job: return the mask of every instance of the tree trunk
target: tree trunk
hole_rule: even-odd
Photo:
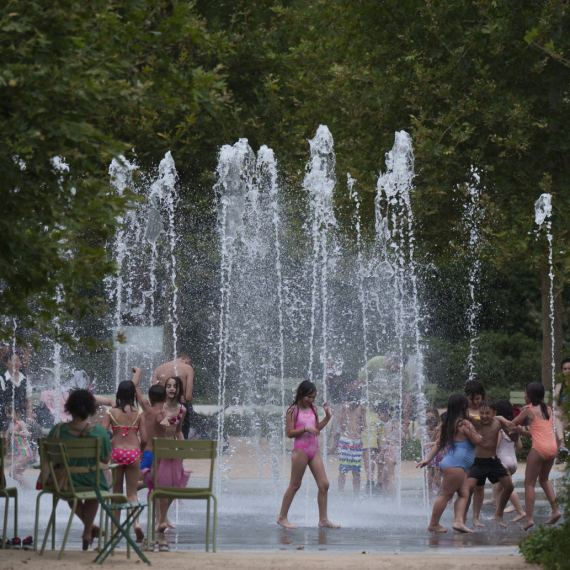
[[[550,286],[549,267],[548,263],[544,263],[541,270],[542,298],[542,331],[543,335],[542,354],[542,382],[546,390],[552,390],[552,338],[550,296]],[[559,279],[555,274],[553,291],[554,295],[554,356],[555,372],[557,372],[563,357],[562,350],[562,298],[560,292]]]

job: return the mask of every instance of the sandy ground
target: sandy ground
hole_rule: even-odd
[[[471,570],[504,570],[526,568],[530,570],[539,568],[538,566],[527,564],[519,556],[505,555],[488,555],[484,556],[440,554],[405,555],[397,554],[384,555],[370,554],[321,554],[305,553],[301,552],[287,552],[271,554],[249,553],[150,553],[148,557],[152,565],[159,568],[186,568],[190,565],[205,570],[223,569],[240,570],[298,570],[300,565],[316,570],[392,570],[395,566],[400,570],[442,570],[461,569],[467,567]],[[93,552],[68,551],[60,562],[57,552],[47,552],[40,558],[37,552],[8,550],[2,552],[2,570],[21,570],[24,564],[39,566],[44,570],[57,570],[96,567],[93,563],[94,557]],[[127,561],[125,552],[117,552],[114,557],[109,557],[105,562],[103,568],[123,568],[135,565],[139,568],[146,567],[135,554]]]

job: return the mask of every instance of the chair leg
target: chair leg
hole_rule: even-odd
[[[49,535],[52,526],[55,526],[55,511],[57,506],[58,500],[54,494],[53,499],[53,506],[49,521],[47,526],[45,535],[42,543],[42,547],[40,551],[40,556],[43,556]],[[54,548],[52,542],[52,551]]]
[[[55,550],[55,545],[56,523],[56,510],[59,499],[57,499],[54,494],[53,497],[53,502],[52,500],[53,508],[53,516],[52,537],[52,550]]]
[[[155,526],[154,521],[156,509],[155,508],[155,499],[152,494],[149,496],[147,510],[148,508],[147,537],[147,551],[154,550],[155,530]]]
[[[214,504],[214,517],[213,538],[213,552],[215,553],[217,550],[217,499],[215,495],[212,495],[213,500]]]
[[[207,497],[207,511],[206,532],[206,552],[209,552],[209,538],[210,518],[210,497]]]
[[[39,522],[40,500],[42,496],[42,495],[46,492],[42,491],[38,494],[36,501],[35,525],[34,528],[34,537],[33,550],[37,552],[38,530]]]
[[[5,509],[4,518],[3,537],[3,541],[2,548],[5,549],[6,547],[6,537],[8,521],[9,503],[9,496],[5,496]],[[4,474],[0,474],[1,477]]]
[[[18,495],[17,490],[14,498],[15,502],[14,521],[14,536],[18,538]]]
[[[58,559],[62,558],[64,554],[65,548],[72,523],[75,514],[77,503],[77,499],[74,498],[70,516],[62,544],[59,555]]]

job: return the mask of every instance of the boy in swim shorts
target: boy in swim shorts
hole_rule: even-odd
[[[351,390],[347,396],[347,401],[341,406],[339,414],[340,435],[338,447],[339,451],[339,474],[338,483],[340,492],[343,492],[347,473],[352,472],[354,495],[358,496],[360,489],[360,477],[363,449],[362,445],[361,434],[366,426],[366,408],[360,404],[360,392],[357,390]]]
[[[507,527],[502,518],[506,504],[514,489],[511,478],[497,455],[497,448],[499,441],[499,434],[502,429],[509,432],[509,437],[514,441],[518,440],[518,431],[513,436],[510,431],[510,422],[501,416],[496,416],[496,406],[490,399],[484,399],[481,403],[479,410],[480,419],[471,418],[477,432],[482,438],[481,443],[476,446],[475,459],[468,476],[469,491],[471,495],[477,486],[484,487],[487,478],[493,484],[498,482],[502,485],[503,491],[497,503],[494,517],[502,527]],[[475,496],[473,506],[473,524],[477,527],[485,526],[479,520],[482,501]]]

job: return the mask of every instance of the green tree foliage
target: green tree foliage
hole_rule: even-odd
[[[223,102],[223,84],[216,72],[204,70],[188,56],[204,36],[203,24],[195,17],[190,3],[159,0],[93,1],[57,0],[49,3],[30,1],[2,0],[0,23],[0,169],[2,177],[0,208],[0,313],[5,317],[0,333],[2,341],[12,337],[14,318],[25,328],[52,329],[54,317],[80,317],[98,310],[102,300],[96,287],[114,269],[103,248],[104,240],[115,227],[131,196],[114,196],[106,173],[110,160],[138,143],[144,155],[161,152],[161,133],[190,145],[184,131],[199,109],[205,113]],[[59,170],[53,162],[61,159],[70,167]]]

